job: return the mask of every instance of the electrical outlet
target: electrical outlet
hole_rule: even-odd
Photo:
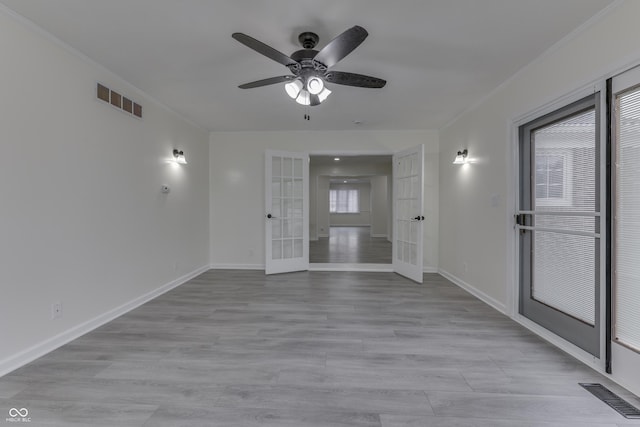
[[[62,303],[60,302],[53,302],[51,306],[51,318],[54,319],[60,318],[62,315]]]

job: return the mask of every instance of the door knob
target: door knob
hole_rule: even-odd
[[[265,216],[269,219],[275,218],[276,217],[272,216],[270,213]]]
[[[412,219],[418,221],[424,220],[424,216],[416,216],[416,217]]]

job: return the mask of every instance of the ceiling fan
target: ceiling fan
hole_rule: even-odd
[[[324,83],[333,83],[343,85],[368,88],[382,88],[387,84],[385,80],[370,76],[333,70],[332,67],[345,57],[361,44],[368,35],[367,31],[359,26],[354,26],[337,36],[319,51],[314,50],[319,40],[318,35],[312,32],[304,32],[299,35],[298,39],[303,48],[288,56],[269,46],[245,34],[236,32],[231,35],[234,39],[263,55],[287,67],[292,74],[274,77],[243,84],[238,88],[246,89],[287,82],[285,88],[288,95],[302,105],[313,106],[318,105],[326,99],[331,92]]]

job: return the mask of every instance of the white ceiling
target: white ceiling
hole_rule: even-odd
[[[270,0],[0,0],[4,4],[120,76],[167,106],[205,128],[215,131],[395,129],[437,129],[445,125],[559,40],[610,4],[611,0]],[[354,24],[368,29],[369,38],[333,69],[370,75],[388,80],[384,89],[367,89],[332,85],[333,94],[321,105],[310,109],[311,121],[303,120],[304,109],[285,95],[283,84],[244,90],[236,86],[251,81],[290,73],[285,67],[264,57],[232,39],[232,32],[243,32],[287,54],[299,49],[296,36],[303,31],[314,31],[320,36],[319,48]]]

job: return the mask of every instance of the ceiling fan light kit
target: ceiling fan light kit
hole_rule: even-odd
[[[304,32],[299,35],[298,39],[303,48],[288,56],[265,44],[243,33],[233,33],[232,37],[239,42],[265,56],[287,67],[292,74],[264,79],[240,85],[241,89],[247,89],[286,82],[285,87],[286,94],[300,104],[306,106],[315,106],[325,101],[332,92],[327,87],[326,83],[368,88],[382,88],[387,84],[385,80],[369,76],[332,70],[331,68],[361,44],[368,35],[367,31],[359,26],[354,26],[337,36],[319,51],[313,50],[320,38],[313,32]]]
[[[324,82],[319,77],[313,76],[308,79],[307,84],[307,89],[311,95],[317,95],[321,93],[324,88]]]
[[[302,90],[296,98],[296,102],[301,105],[305,106],[309,106],[311,103],[310,95],[308,91],[304,90]]]
[[[298,78],[294,80],[285,84],[285,89],[287,93],[292,99],[296,99],[300,93],[303,87],[302,78]]]

